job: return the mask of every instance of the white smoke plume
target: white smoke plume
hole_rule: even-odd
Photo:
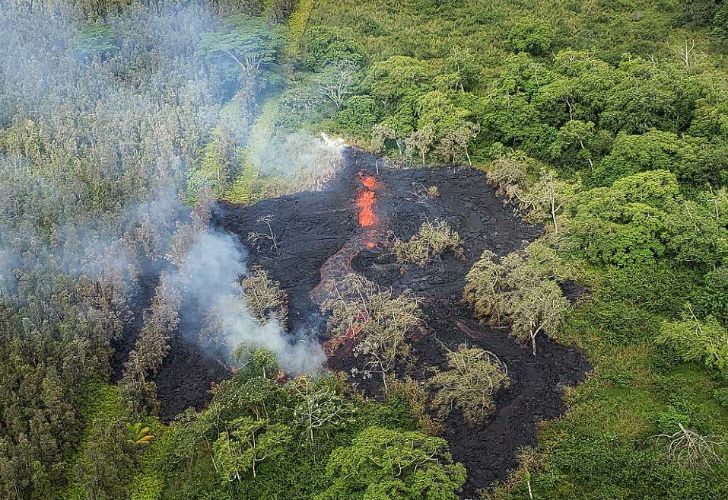
[[[140,6],[119,16],[109,15],[105,25],[109,47],[89,55],[80,48],[96,26],[83,23],[83,17],[74,7],[51,1],[53,9],[30,8],[17,1],[0,7],[0,129],[14,129],[17,142],[4,144],[5,154],[0,153],[0,300],[22,301],[22,289],[15,277],[38,269],[48,283],[43,289],[53,294],[54,274],[122,280],[133,295],[135,278],[145,271],[148,261],[161,262],[169,252],[175,232],[190,211],[181,201],[190,171],[199,160],[210,131],[224,120],[231,129],[247,131],[249,124],[235,122],[250,113],[244,101],[240,113],[225,114],[220,79],[210,75],[203,55],[197,49],[202,36],[216,25],[214,18],[197,3],[160,8]],[[293,344],[278,324],[259,325],[246,309],[237,278],[246,272],[246,252],[240,243],[229,235],[198,231],[178,273],[201,310],[218,312],[226,345],[232,348],[242,342],[275,351],[283,368],[294,373],[315,370],[324,357],[316,341],[301,333]],[[301,133],[263,141],[252,152],[254,164],[263,172],[284,176],[308,175],[317,182],[329,176],[340,155],[342,143]],[[247,137],[234,137],[243,147],[252,141]]]
[[[226,233],[207,231],[195,235],[177,276],[183,295],[199,304],[215,317],[214,327],[220,343],[231,349],[241,345],[268,350],[276,354],[282,369],[292,374],[317,372],[324,360],[324,354],[315,337],[299,334],[291,344],[281,325],[274,320],[262,325],[251,314],[245,304],[245,297],[238,279],[247,273],[247,252],[237,239]]]

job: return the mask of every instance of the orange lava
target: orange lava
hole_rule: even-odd
[[[378,182],[376,178],[370,175],[360,171],[359,175],[360,183],[370,190],[375,190],[378,186]]]
[[[361,227],[369,227],[374,225],[377,220],[374,210],[374,207],[376,196],[373,190],[364,189],[359,192],[356,197],[356,205],[359,210],[358,217],[358,222]]]
[[[328,357],[333,356],[340,349],[352,350],[360,333],[363,331],[365,324],[368,319],[368,314],[363,310],[358,316],[359,321],[351,325],[345,334],[339,337],[331,339],[323,343],[324,351]]]

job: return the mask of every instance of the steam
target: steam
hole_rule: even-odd
[[[221,103],[225,90],[217,77],[212,76],[197,49],[201,37],[216,24],[211,15],[197,4],[156,9],[142,5],[106,19],[112,47],[90,54],[78,50],[85,27],[78,9],[59,1],[46,10],[11,2],[0,9],[0,129],[14,128],[21,140],[3,145],[5,156],[0,152],[0,301],[23,302],[23,273],[36,273],[33,286],[49,295],[55,293],[55,274],[116,281],[124,285],[129,296],[134,294],[138,275],[169,265],[184,294],[207,317],[214,314],[223,345],[230,350],[243,343],[274,351],[282,367],[294,374],[316,370],[325,358],[318,343],[306,332],[287,333],[275,321],[261,326],[247,310],[237,277],[246,274],[247,252],[233,236],[198,228],[178,269],[167,263],[175,235],[191,210],[181,202],[189,172],[199,160],[210,130],[217,125],[236,131],[237,146],[248,148],[254,165],[262,172],[288,177],[309,177],[314,184],[329,177],[338,164],[343,142],[301,132],[280,136],[249,137],[250,119],[258,105],[236,95],[225,107]],[[53,154],[35,144],[51,143]],[[101,195],[93,192],[100,187],[108,190]]]
[[[214,322],[216,341],[232,350],[239,345],[265,349],[275,353],[282,369],[293,374],[316,372],[324,360],[323,351],[314,336],[301,333],[296,336],[294,343],[290,343],[281,325],[274,320],[262,325],[251,314],[245,304],[245,299],[238,277],[247,274],[247,252],[237,240],[227,233],[206,231],[196,235],[176,276],[185,298],[199,305],[215,318]]]

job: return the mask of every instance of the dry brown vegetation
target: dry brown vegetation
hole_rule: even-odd
[[[465,300],[472,305],[477,317],[495,324],[507,319],[511,324],[511,333],[520,342],[530,341],[534,355],[536,354],[536,339],[538,335],[547,332],[552,336],[556,335],[569,305],[550,268],[528,254],[512,253],[497,261],[494,252],[485,251],[466,277]]]
[[[420,326],[422,314],[417,300],[406,293],[395,297],[390,290],[383,290],[365,278],[354,274],[349,274],[337,287],[322,305],[322,310],[330,312],[329,329],[334,339],[357,338],[357,343],[354,349],[354,354],[364,356],[365,360],[364,374],[368,377],[379,373],[382,377],[384,392],[388,389],[387,376],[403,361],[409,357],[410,349],[405,338]]]

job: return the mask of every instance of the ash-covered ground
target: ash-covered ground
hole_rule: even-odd
[[[310,296],[321,280],[322,267],[329,266],[344,247],[351,251],[353,241],[373,239],[342,261],[352,271],[362,274],[375,283],[399,293],[408,289],[421,300],[427,326],[425,334],[413,340],[414,367],[409,375],[424,379],[430,366],[444,366],[446,348],[455,349],[461,343],[482,347],[496,354],[507,365],[512,387],[496,395],[497,411],[485,425],[470,429],[458,412],[447,418],[445,435],[455,459],[465,465],[469,474],[463,496],[473,498],[477,490],[505,477],[517,464],[515,457],[518,448],[535,444],[538,421],[557,417],[564,412],[563,387],[578,384],[591,367],[580,352],[542,337],[538,342],[538,356],[514,341],[505,328],[491,328],[478,324],[462,301],[466,273],[486,248],[501,256],[522,248],[542,232],[539,226],[526,224],[497,198],[482,172],[471,168],[393,169],[384,167],[381,159],[355,149],[347,149],[341,171],[322,191],[301,193],[262,201],[248,207],[220,204],[213,223],[238,236],[250,252],[249,265],[259,265],[284,287],[289,296],[289,331],[315,328],[325,340],[325,320]],[[204,355],[187,341],[177,337],[156,380],[162,407],[162,417],[168,420],[188,406],[201,407],[209,400],[209,386],[227,375],[222,363]],[[388,244],[392,238],[409,239],[424,221],[446,220],[461,236],[465,253],[463,258],[448,254],[422,268],[415,266],[402,267],[395,261]],[[377,179],[375,207],[377,229],[360,227],[357,193],[362,190],[362,172]],[[328,361],[329,368],[348,372],[357,364],[350,351],[338,350]],[[265,238],[252,245],[247,236],[252,232],[271,234],[276,244]],[[360,387],[374,397],[379,392],[371,380]],[[565,283],[565,292],[580,293],[580,287]],[[440,196],[427,197],[425,191],[435,185]],[[271,216],[269,227],[261,218]]]

